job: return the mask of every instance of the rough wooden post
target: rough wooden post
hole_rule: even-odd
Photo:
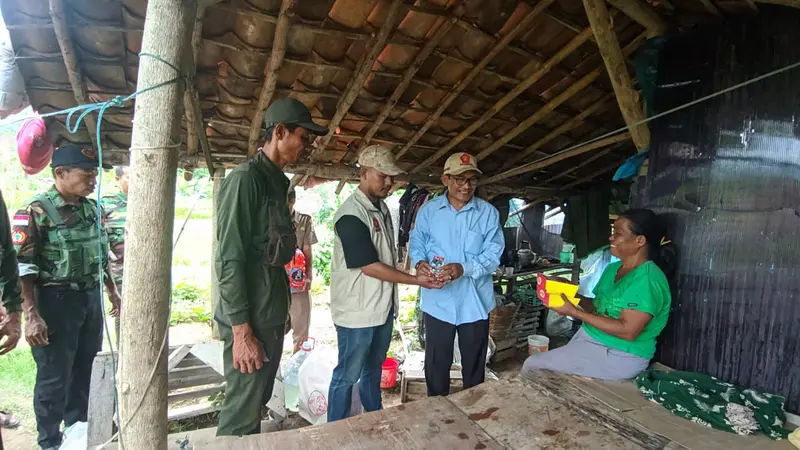
[[[618,41],[609,12],[604,0],[583,0],[585,10],[616,96],[624,120],[629,129],[634,143],[639,151],[649,147],[650,135],[647,124],[633,125],[645,119],[644,111],[638,101],[638,94],[628,73],[625,57]]]
[[[211,265],[211,302],[210,304],[212,316],[216,308],[219,297],[219,287],[216,274],[214,261],[216,256],[216,252],[218,247],[218,240],[216,235],[217,211],[217,198],[223,180],[226,173],[225,169],[217,169],[212,172],[213,183],[212,200],[212,228]],[[212,337],[216,340],[220,340],[218,327],[216,321],[212,321]]]
[[[167,447],[167,346],[165,341],[171,284],[172,239],[174,215],[175,181],[179,149],[173,142],[178,142],[184,85],[180,81],[140,94],[136,99],[131,146],[131,160],[132,174],[126,244],[125,303],[122,313],[122,328],[118,387],[121,425],[121,448],[128,450],[163,449]],[[195,17],[196,2],[176,0],[149,0],[143,35],[142,50],[164,60],[160,61],[152,57],[142,56],[139,66],[137,91],[174,79],[179,75],[173,67],[181,67]]]

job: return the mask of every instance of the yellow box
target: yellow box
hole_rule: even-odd
[[[565,304],[562,295],[566,296],[571,303],[576,306],[579,304],[580,299],[576,297],[579,286],[572,284],[550,279],[542,274],[537,274],[537,295],[544,304],[549,307],[560,307]]]

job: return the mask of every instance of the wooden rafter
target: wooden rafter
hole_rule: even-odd
[[[499,139],[490,146],[476,156],[479,160],[485,158],[506,144],[526,130],[550,114],[554,110],[573,96],[587,87],[601,76],[605,71],[602,65],[583,77],[530,116],[520,123],[513,129],[506,133]],[[638,36],[630,43],[625,48],[624,53],[627,55],[633,52],[641,43],[645,37],[644,33]]]
[[[367,49],[357,65],[356,70],[338,104],[335,113],[328,126],[331,132],[337,129],[352,105],[357,98],[378,57],[385,47],[388,38],[400,18],[400,11],[402,10],[403,0],[393,0],[387,17],[373,40],[367,45]],[[330,132],[328,135],[320,138],[310,158],[313,162],[327,147],[333,138]]]
[[[511,31],[500,39],[483,59],[471,69],[469,73],[461,80],[457,82],[451,91],[444,99],[436,110],[426,120],[420,128],[398,152],[397,155],[399,157],[405,154],[428,130],[439,118],[445,110],[461,93],[501,51],[505,48],[521,33],[528,30],[530,25],[534,19],[543,13],[555,0],[540,0],[530,13]]]
[[[645,150],[650,144],[650,134],[647,124],[639,123],[645,119],[644,111],[639,103],[639,97],[628,72],[625,56],[620,46],[605,0],[583,0],[585,10],[593,31],[618,102],[624,120],[630,131],[632,139],[638,150]]]
[[[568,56],[575,51],[587,41],[592,35],[592,29],[586,28],[563,47],[554,55],[544,63],[533,73],[517,85],[507,94],[493,105],[477,120],[471,124],[430,157],[417,166],[415,170],[419,170],[432,164],[448,153],[460,143],[468,136],[472,134],[508,105],[510,102],[528,89],[534,84],[543,78],[553,67],[561,62]]]
[[[264,119],[265,112],[270,103],[275,92],[277,81],[286,50],[286,46],[290,27],[290,22],[293,15],[292,9],[296,0],[282,0],[280,12],[276,26],[270,58],[265,69],[266,75],[259,97],[255,113],[251,123],[248,141],[248,155],[252,156],[257,152],[258,144],[261,133],[261,123]]]
[[[433,37],[427,41],[425,45],[417,54],[413,62],[405,69],[401,82],[395,89],[377,117],[366,133],[361,144],[362,149],[368,145],[386,119],[387,119],[403,94],[408,88],[413,80],[414,76],[423,64],[458,20],[458,18],[463,12],[463,8],[458,7],[453,17],[449,20],[442,22]]]
[[[644,27],[648,32],[648,37],[660,36],[664,34],[668,28],[666,21],[659,15],[657,11],[644,0],[607,0],[608,2],[627,16]]]
[[[588,158],[587,158],[580,163],[554,175],[541,182],[540,186],[546,186],[553,183],[555,181],[568,176],[578,170],[592,163],[602,157],[618,149],[622,143],[613,145],[602,151],[596,153]]]
[[[562,153],[558,153],[554,155],[501,173],[482,180],[482,184],[492,184],[513,177],[535,171],[572,157],[630,139],[630,134],[626,132],[590,143],[570,150]]]
[[[715,16],[719,17],[723,16],[719,10],[714,4],[711,0],[700,0],[701,4],[705,7],[708,12]]]
[[[582,177],[562,187],[562,189],[565,190],[571,189],[581,184],[583,184],[593,180],[599,176],[605,174],[610,171],[619,167],[626,159],[623,159],[609,164],[584,177]]]
[[[522,160],[536,153],[545,145],[552,141],[559,136],[573,129],[582,124],[585,119],[608,106],[609,101],[613,100],[613,94],[607,94],[577,115],[571,118],[556,128],[546,135],[518,153],[502,166],[503,170],[509,169]]]
[[[185,65],[188,72],[188,78],[193,81],[188,83],[184,94],[184,110],[186,119],[187,139],[187,155],[192,156],[196,154],[199,141],[209,173],[213,173],[214,168],[211,148],[205,130],[200,103],[199,93],[193,80],[196,73],[196,65],[202,46],[202,25],[206,7],[205,3],[198,2],[191,41],[191,47],[187,53],[187,61]]]
[[[64,0],[49,0],[49,13],[52,21],[52,25],[62,54],[66,70],[74,97],[78,105],[83,105],[89,103],[82,71],[79,65],[75,51],[69,28],[67,24],[66,13],[64,6]],[[94,147],[97,148],[98,143],[96,138],[97,124],[94,114],[89,114],[84,119],[84,124],[88,131],[89,137]]]

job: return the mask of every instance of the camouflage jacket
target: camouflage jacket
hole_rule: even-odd
[[[14,239],[11,232],[11,225],[6,205],[2,196],[2,192],[0,192],[0,293],[2,293],[2,303],[8,313],[19,312],[21,308],[21,301],[19,277],[16,252],[12,242]]]
[[[14,213],[13,242],[18,255],[20,277],[31,275],[37,276],[37,284],[41,286],[61,285],[79,289],[83,289],[97,285],[100,279],[100,269],[106,269],[108,262],[108,238],[104,225],[98,230],[97,202],[83,197],[77,205],[67,204],[53,186],[50,190],[33,198],[25,208]]]
[[[122,283],[124,260],[124,245],[126,229],[127,209],[127,195],[120,192],[114,195],[104,196],[101,200],[101,204],[104,210],[106,225],[109,235],[109,239],[110,249],[113,256],[110,261],[111,271],[117,285],[121,287]]]

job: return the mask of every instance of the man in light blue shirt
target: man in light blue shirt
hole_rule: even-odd
[[[474,196],[480,172],[473,156],[466,153],[456,153],[446,160],[442,181],[447,190],[445,195],[430,201],[421,208],[410,236],[410,255],[415,268],[422,274],[431,273],[446,285],[440,290],[421,289],[421,308],[424,314],[426,339],[425,372],[428,396],[443,396],[449,394],[450,378],[449,373],[453,358],[455,335],[458,334],[464,389],[483,383],[485,376],[486,356],[489,338],[489,314],[495,307],[492,273],[497,269],[505,244],[497,209],[487,202]]]

